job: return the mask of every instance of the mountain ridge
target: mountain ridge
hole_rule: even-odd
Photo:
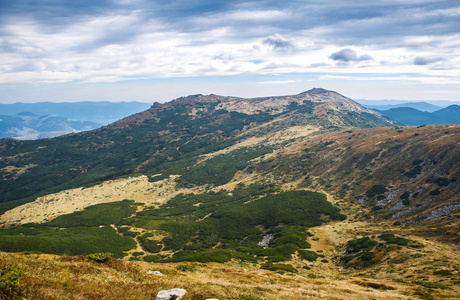
[[[460,106],[455,104],[438,110],[433,112],[423,112],[414,108],[406,107],[393,108],[384,111],[380,110],[375,110],[388,117],[410,126],[425,125],[454,124],[460,124]]]

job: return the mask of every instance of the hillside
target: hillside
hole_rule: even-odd
[[[406,127],[360,105],[338,93],[321,89],[314,89],[297,95],[248,99],[211,95],[196,95],[180,98],[164,104],[155,103],[150,109],[96,130],[47,140],[32,141],[0,140],[0,189],[1,209],[0,250],[8,252],[36,251],[43,253],[76,256],[99,252],[110,252],[118,259],[114,263],[125,271],[120,276],[137,277],[139,282],[128,289],[133,292],[154,283],[142,273],[148,268],[159,268],[168,275],[153,288],[185,287],[191,291],[187,299],[205,299],[212,296],[221,299],[244,299],[244,295],[262,299],[313,297],[359,299],[415,299],[419,297],[455,299],[459,295],[457,275],[460,215],[460,148],[460,125]],[[65,275],[68,267],[56,257],[40,256],[37,261],[26,256],[3,254],[4,259],[22,269],[41,262],[59,266]],[[111,265],[90,267],[84,258],[70,258],[71,264],[112,274]],[[26,277],[31,287],[38,283],[45,274],[34,272]],[[206,276],[211,268],[218,279],[229,283],[210,285]],[[80,279],[67,281],[77,291],[81,291]],[[169,275],[181,276],[171,284]],[[114,291],[116,299],[124,292]],[[60,285],[60,279],[49,285]],[[136,298],[127,293],[123,298]],[[140,273],[129,268],[141,268]]]

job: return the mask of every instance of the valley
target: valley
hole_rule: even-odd
[[[403,126],[332,91],[314,89],[298,95],[249,99],[208,95],[193,95],[162,104],[156,103],[148,110],[93,131],[47,140],[32,141],[0,140],[0,224],[1,262],[24,271],[24,285],[43,297],[58,298],[70,290],[77,298],[99,297],[97,285],[112,299],[119,297],[135,299],[138,292],[148,299],[160,289],[179,287],[187,289],[186,299],[455,299],[460,295],[458,259],[460,240],[460,125]],[[102,264],[93,262],[84,255],[108,251],[116,257]],[[145,273],[152,268],[165,274],[155,278]],[[268,248],[258,244],[268,238]],[[94,286],[82,288],[88,279]],[[54,267],[59,275],[48,276]],[[41,266],[39,271],[32,271],[31,266]]]

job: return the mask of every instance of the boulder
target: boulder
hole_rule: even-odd
[[[161,300],[180,299],[185,295],[186,291],[185,289],[174,288],[174,289],[167,290],[163,290],[158,293],[155,299],[156,300]]]

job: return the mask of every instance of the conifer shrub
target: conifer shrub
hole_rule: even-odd
[[[359,252],[363,250],[367,250],[366,251],[370,250],[378,244],[378,242],[369,238],[370,237],[363,237],[357,239],[351,240],[347,242],[347,251],[350,253],[354,253]]]
[[[312,261],[310,262],[316,261],[319,256],[316,252],[308,250],[299,250],[298,253],[299,253],[299,257],[305,260]]]
[[[296,268],[291,265],[285,264],[274,264],[270,262],[269,262],[262,265],[261,268],[264,269],[272,271],[284,271],[293,273],[297,273],[298,271]]]
[[[0,299],[20,299],[24,292],[20,284],[20,279],[24,272],[12,266],[0,265]]]
[[[387,190],[386,186],[381,184],[376,184],[378,185],[374,185],[366,191],[366,195],[369,197],[375,197],[373,196],[384,194]]]
[[[105,262],[114,257],[113,256],[113,255],[114,254],[106,252],[108,253],[97,253],[89,254],[85,256],[86,258],[92,260],[96,262],[101,263]]]
[[[412,241],[401,237],[397,237],[393,234],[388,233],[379,236],[380,239],[383,240],[389,244],[396,244],[402,246],[406,246]]]

